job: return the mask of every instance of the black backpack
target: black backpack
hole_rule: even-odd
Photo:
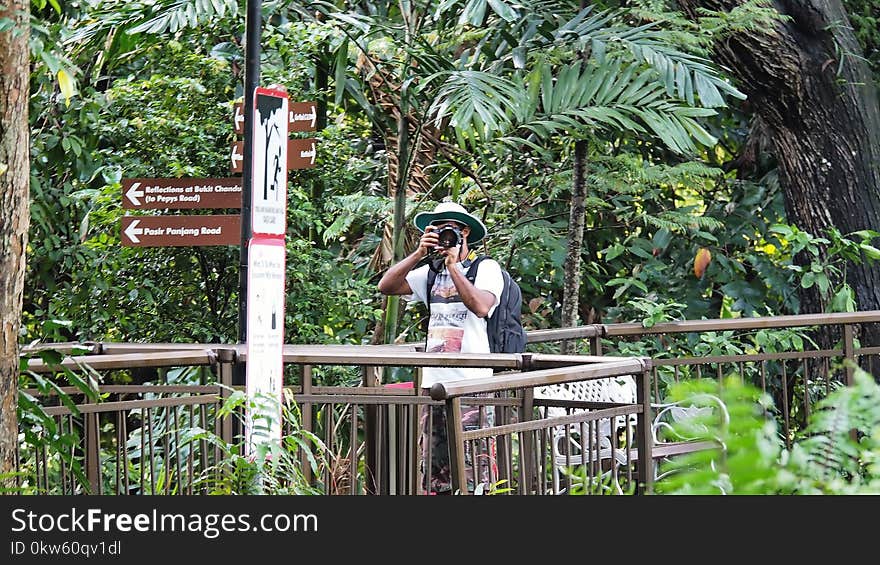
[[[518,284],[513,280],[505,269],[501,268],[504,284],[499,303],[492,315],[487,320],[487,330],[490,349],[491,353],[520,353],[525,351],[526,341],[525,332],[521,322],[522,293]],[[474,285],[479,263],[488,256],[481,256],[473,260],[466,274],[467,279]],[[427,297],[430,305],[430,295],[437,273],[429,267],[427,281]]]

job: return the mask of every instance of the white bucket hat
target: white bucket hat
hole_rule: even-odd
[[[487,235],[487,229],[481,220],[467,212],[465,208],[456,203],[450,202],[443,202],[437,205],[433,212],[421,212],[416,215],[413,220],[414,224],[420,231],[424,232],[427,226],[436,222],[444,220],[454,221],[466,225],[471,229],[467,239],[468,244],[474,244],[482,240]]]

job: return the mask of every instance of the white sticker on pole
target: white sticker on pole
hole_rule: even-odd
[[[246,369],[246,392],[249,406],[246,428],[246,446],[249,454],[258,444],[280,440],[282,431],[282,409],[284,320],[285,314],[285,275],[286,253],[283,239],[254,237],[250,239],[248,250],[247,311],[246,344],[247,348]]]
[[[255,108],[254,112],[251,195],[252,234],[284,235],[286,231],[288,124],[288,112],[289,102],[287,93],[280,87],[256,88],[254,100]]]

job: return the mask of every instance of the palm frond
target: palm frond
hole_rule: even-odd
[[[89,20],[77,25],[72,33],[65,39],[65,43],[88,43],[98,40],[112,30],[121,30],[131,34],[138,33],[161,34],[167,32],[174,33],[185,28],[195,28],[225,16],[236,16],[239,11],[237,0],[149,0],[142,2],[106,1],[91,12]]]
[[[708,59],[676,49],[670,40],[670,33],[658,28],[655,22],[635,27],[624,26],[614,23],[627,13],[619,10],[608,10],[592,13],[592,6],[573,15],[549,33],[537,33],[538,25],[521,30],[536,30],[519,37],[521,46],[531,52],[538,52],[551,47],[559,48],[566,45],[581,52],[590,52],[594,58],[601,60],[608,54],[625,50],[631,53],[635,61],[648,64],[655,72],[654,78],[664,84],[668,96],[687,101],[689,105],[697,104],[709,108],[726,106],[725,95],[744,100],[745,95],[722,77]]]
[[[130,28],[128,33],[146,33],[159,34],[167,32],[174,33],[187,27],[195,28],[217,17],[222,17],[228,13],[235,15],[238,11],[238,2],[231,0],[174,0],[167,2],[158,2],[153,6],[152,17]]]
[[[525,105],[525,97],[521,87],[509,79],[478,71],[466,70],[462,71],[444,71],[430,76],[420,86],[421,91],[433,86],[433,83],[442,81],[436,96],[428,111],[428,115],[438,127],[443,123],[445,118],[449,117],[449,125],[465,138],[472,137],[477,140],[491,139],[497,131],[507,131],[512,121],[511,116],[515,110]]]
[[[699,145],[711,146],[717,141],[697,122],[697,118],[713,115],[716,111],[706,108],[695,108],[669,101],[664,95],[663,86],[651,78],[651,69],[639,69],[618,60],[607,60],[602,64],[577,62],[564,66],[553,77],[549,65],[539,66],[528,80],[528,105],[523,109],[513,112],[523,120],[517,125],[520,129],[544,137],[566,133],[575,134],[588,129],[603,129],[635,133],[652,132],[672,150],[682,154],[694,153]]]
[[[665,229],[671,232],[683,232],[696,229],[713,230],[724,228],[724,224],[716,219],[679,210],[667,210],[657,215],[649,214],[644,214],[640,216],[644,223],[661,229]]]

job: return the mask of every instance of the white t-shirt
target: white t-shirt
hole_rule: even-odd
[[[449,273],[444,270],[436,276],[429,306],[430,314],[426,351],[435,352],[490,353],[486,319],[478,317],[465,306],[461,299]],[[490,368],[424,367],[422,374],[422,388],[429,388],[435,383],[474,377],[492,376],[494,370]],[[488,315],[497,307],[503,287],[503,279],[500,266],[495,260],[487,258],[480,263],[474,283],[475,288],[491,292],[495,297],[495,301]],[[407,273],[406,279],[413,293],[406,298],[410,300],[419,300],[426,304],[428,264]],[[462,274],[466,274],[470,263],[459,263],[455,266]]]

